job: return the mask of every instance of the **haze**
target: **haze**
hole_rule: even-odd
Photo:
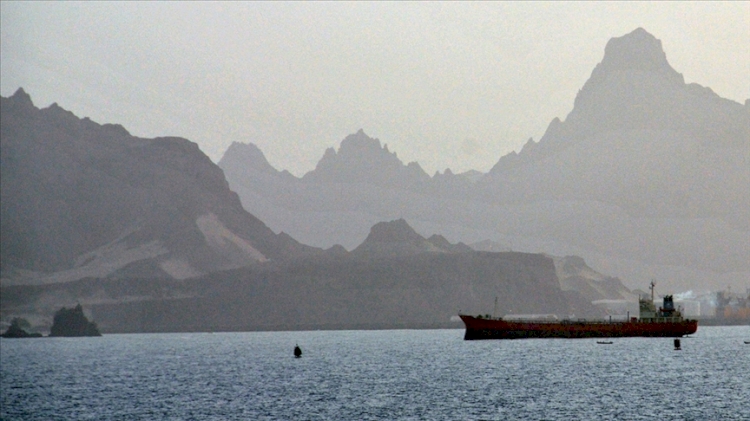
[[[54,102],[94,121],[120,123],[136,135],[146,137],[177,135],[193,140],[216,162],[233,141],[257,144],[276,168],[287,169],[299,176],[312,169],[325,150],[360,128],[388,145],[404,162],[417,161],[429,174],[449,168],[456,172],[476,169],[485,172],[503,155],[520,148],[530,136],[538,140],[554,116],[563,119],[572,108],[576,92],[590,76],[608,40],[641,26],[661,40],[671,65],[685,76],[685,81],[708,86],[721,96],[742,103],[750,96],[750,3],[404,3],[77,3],[3,2],[1,13],[0,92],[6,97],[22,85],[41,107]]]

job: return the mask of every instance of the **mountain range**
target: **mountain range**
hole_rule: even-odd
[[[245,208],[277,232],[285,231],[303,243],[325,248],[338,244],[352,251],[367,237],[369,228],[378,222],[404,218],[420,233],[435,234],[479,248],[488,241],[510,250],[584,256],[593,267],[623,279],[630,288],[641,287],[652,278],[668,290],[744,288],[750,276],[750,111],[750,100],[743,105],[720,97],[708,88],[684,81],[684,77],[670,66],[660,41],[642,28],[607,42],[603,58],[576,96],[573,109],[563,121],[555,117],[538,143],[530,139],[520,152],[504,155],[488,173],[453,174],[450,170],[429,177],[416,162],[405,164],[388,147],[360,130],[342,140],[338,149],[327,149],[315,169],[299,178],[271,166],[256,145],[232,143],[219,163],[232,189],[238,193]]]
[[[282,232],[277,234],[241,206],[238,195],[230,190],[222,170],[187,139],[168,137],[147,139],[131,136],[124,127],[82,119],[55,104],[39,110],[25,91],[19,89],[12,97],[0,98],[1,183],[0,320],[24,317],[39,330],[48,330],[51,316],[62,307],[81,305],[105,332],[128,332],[359,328],[458,327],[451,319],[458,311],[488,312],[498,296],[497,311],[504,313],[557,313],[562,315],[603,316],[603,311],[592,304],[592,300],[633,298],[617,278],[587,276],[585,263],[573,272],[582,275],[582,282],[572,283],[560,271],[560,259],[536,253],[476,251],[462,243],[452,243],[438,233],[427,238],[417,233],[405,219],[378,222],[371,227],[365,239],[350,252],[340,245],[325,249],[304,245]],[[410,175],[422,177],[413,164],[397,177],[379,180],[383,185],[403,183]],[[395,156],[383,160],[401,169]],[[269,172],[275,176],[290,179],[286,173]]]
[[[404,163],[388,147],[360,130],[325,152],[314,170],[299,178],[272,167],[255,145],[234,143],[217,166],[191,141],[177,137],[138,138],[117,124],[100,124],[53,105],[39,110],[22,89],[0,102],[0,223],[0,319],[21,315],[39,326],[60,307],[82,304],[104,332],[423,327],[459,327],[449,320],[459,311],[488,313],[496,296],[498,313],[551,313],[589,317],[604,315],[591,301],[635,299],[629,290],[655,278],[661,290],[742,288],[750,277],[750,191],[750,107],[720,98],[708,89],[685,81],[668,63],[659,41],[641,28],[606,44],[604,57],[575,99],[575,107],[564,121],[554,119],[539,142],[529,141],[520,152],[506,155],[488,172],[426,174],[417,162]]]

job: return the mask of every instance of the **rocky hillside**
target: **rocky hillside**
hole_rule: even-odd
[[[450,319],[459,313],[485,314],[493,311],[496,296],[499,314],[557,314],[563,317],[602,317],[603,313],[573,288],[562,289],[554,259],[541,254],[477,252],[461,244],[451,244],[439,236],[426,239],[417,233],[403,219],[374,225],[368,239],[353,252],[334,247],[324,253],[301,255],[295,259],[270,261],[265,264],[209,274],[180,281],[164,279],[87,279],[64,283],[28,286],[5,286],[0,288],[0,307],[6,320],[21,316],[30,320],[40,332],[50,328],[44,324],[57,309],[72,302],[81,303],[105,333],[120,332],[315,329],[345,329],[462,327],[460,323]]]
[[[637,294],[634,294],[623,285],[620,279],[604,275],[589,267],[586,263],[583,258],[576,256],[554,257],[550,256],[553,260],[555,266],[556,274],[560,284],[560,288],[564,291],[574,291],[580,294],[591,302],[598,300],[627,300],[637,303]]]
[[[590,302],[601,300],[629,300],[636,306],[638,295],[627,288],[619,278],[608,276],[601,273],[588,266],[584,259],[578,256],[566,256],[562,257],[546,255],[553,261],[560,289],[564,291],[574,291]],[[488,240],[471,244],[471,248],[478,251],[507,252],[508,248]]]
[[[0,129],[2,201],[0,266],[3,284],[63,282],[92,277],[131,277],[181,279],[312,251],[284,234],[278,235],[243,208],[236,194],[230,190],[222,171],[193,143],[185,139],[170,137],[147,139],[131,136],[123,126],[97,123],[86,118],[82,119],[54,104],[44,109],[36,108],[28,95],[20,88],[13,96],[1,99]]]

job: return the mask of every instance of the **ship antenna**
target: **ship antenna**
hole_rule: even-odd
[[[655,285],[656,285],[654,280],[652,280],[649,287],[651,291],[651,300],[653,303],[654,299],[654,289]]]
[[[497,318],[496,317],[498,302],[498,298],[497,296],[495,297],[493,313],[493,318]]]

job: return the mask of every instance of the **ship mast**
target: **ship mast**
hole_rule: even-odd
[[[649,288],[651,291],[651,302],[655,301],[654,300],[654,293],[655,281],[653,280],[651,280],[649,287]]]

